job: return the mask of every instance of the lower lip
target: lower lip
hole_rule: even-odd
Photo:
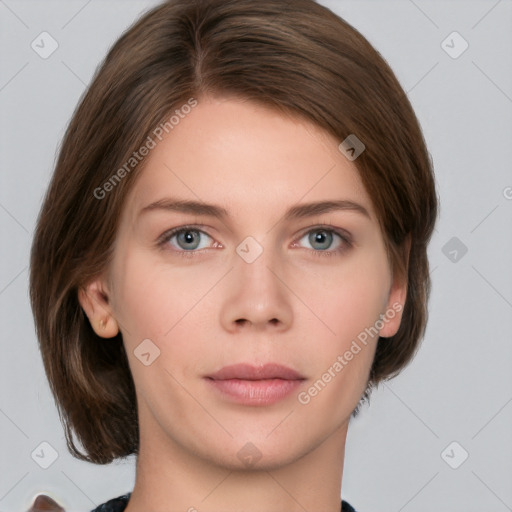
[[[301,385],[304,380],[265,379],[267,380],[247,380],[237,379],[215,380],[208,377],[207,381],[224,396],[238,403],[246,405],[269,405],[277,402],[287,397]]]

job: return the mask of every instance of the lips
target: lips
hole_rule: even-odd
[[[233,379],[250,380],[254,381],[259,380],[280,379],[285,380],[304,380],[305,377],[300,374],[296,371],[283,365],[273,363],[269,363],[261,366],[255,366],[248,364],[238,364],[224,367],[218,371],[206,377],[215,380],[226,380]]]
[[[210,387],[214,389],[218,396],[225,400],[243,405],[256,406],[270,405],[288,397],[299,387],[306,378],[293,369],[274,363],[270,363],[260,366],[255,366],[248,364],[238,364],[224,367],[218,371],[206,377],[206,381]]]

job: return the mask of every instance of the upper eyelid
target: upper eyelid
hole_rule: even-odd
[[[351,240],[351,235],[347,230],[326,224],[319,224],[311,227],[306,228],[303,230],[301,230],[301,234],[299,235],[301,238],[306,234],[312,231],[318,230],[322,230],[333,232],[334,234],[338,234],[338,236],[344,237]]]

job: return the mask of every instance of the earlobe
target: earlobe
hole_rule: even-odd
[[[78,293],[78,299],[81,306],[88,318],[93,329],[98,336],[105,338],[111,338],[116,336],[119,332],[119,327],[109,303],[108,293],[106,294],[102,285],[102,281],[99,279],[88,284],[84,287],[79,288]]]
[[[407,290],[407,284],[393,287],[390,293],[388,303],[385,312],[381,315],[383,327],[380,330],[380,337],[387,338],[394,336],[397,333],[400,326],[405,305]]]
[[[394,336],[397,333],[400,326],[407,296],[408,284],[408,265],[411,243],[410,234],[405,241],[402,250],[405,251],[404,258],[406,263],[404,271],[405,275],[394,275],[393,282],[388,298],[386,309],[381,317],[384,324],[380,332],[380,336],[386,338]]]

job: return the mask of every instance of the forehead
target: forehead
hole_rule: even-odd
[[[145,159],[144,166],[129,195],[129,209],[134,215],[147,204],[168,196],[221,204],[239,214],[244,211],[274,211],[296,203],[330,199],[345,199],[360,203],[367,209],[373,220],[375,216],[371,201],[361,181],[357,167],[338,150],[339,141],[329,133],[312,123],[287,115],[253,102],[234,99],[204,97],[159,140],[154,136],[156,144]]]

